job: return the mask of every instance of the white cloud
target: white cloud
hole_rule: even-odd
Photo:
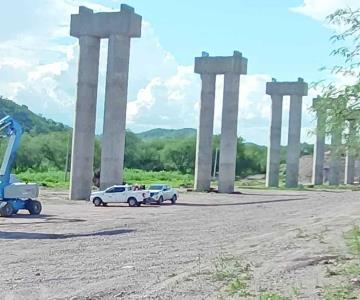
[[[70,13],[76,13],[80,4],[85,5],[98,11],[110,11],[111,9],[88,1],[48,0],[20,1],[27,5],[18,13],[19,0],[6,3],[0,13],[0,37],[0,94],[26,105],[32,110],[45,116],[72,125],[76,92],[78,48],[76,39],[69,37]],[[163,48],[151,24],[143,20],[143,30],[141,39],[133,39],[131,52],[127,120],[128,127],[136,132],[158,127],[169,128],[197,127],[201,86],[200,77],[194,73],[192,65],[183,66],[178,63],[173,55]],[[265,93],[265,85],[272,77],[266,74],[254,74],[241,77],[238,132],[247,140],[267,144],[271,100]],[[100,132],[102,127],[107,48],[107,43],[102,41],[101,50],[97,122]],[[215,132],[220,133],[223,90],[223,76],[218,76],[217,82],[215,118]],[[308,118],[305,117],[304,127],[309,125]],[[13,30],[8,33],[8,27]],[[18,18],[12,18],[16,14]]]
[[[330,14],[334,12],[338,9],[350,7],[351,8],[356,9],[360,8],[360,0],[304,0],[304,3],[300,6],[291,8],[292,11],[306,15],[320,21],[324,21],[326,17]]]

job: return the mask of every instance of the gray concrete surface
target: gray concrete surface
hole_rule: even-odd
[[[72,152],[70,186],[70,199],[77,200],[87,199],[91,191],[93,171],[94,146],[96,114],[99,60],[100,39],[96,37],[82,36],[79,39],[80,50],[77,91],[77,99],[75,109],[75,120],[73,133]]]
[[[300,156],[300,143],[301,127],[302,105],[302,97],[308,95],[308,85],[301,77],[295,82],[278,82],[274,79],[266,84],[266,93],[277,98],[282,97],[286,95],[290,95],[290,109],[289,122],[288,145],[287,156],[286,179],[286,187],[296,187],[298,184],[299,160]],[[266,182],[267,186],[278,186],[278,174],[274,174],[278,171],[278,161],[280,154],[279,140],[281,136],[281,115],[279,110],[282,110],[282,105],[279,104],[279,100],[278,98],[273,109],[277,111],[277,115],[271,120],[270,137],[269,147],[267,161],[267,166],[270,166],[267,170],[267,178]]]
[[[109,38],[108,63],[105,98],[104,133],[103,131],[101,166],[101,187],[105,188],[114,184],[122,184],[125,137],[126,115],[130,46],[130,37],[141,37],[141,16],[137,15],[132,7],[123,4],[120,11],[116,12],[95,13],[90,9],[80,5],[79,14],[71,15],[70,35],[80,39],[80,49],[79,80],[78,88],[78,92],[74,131],[71,177],[71,186],[70,199],[86,199],[89,195],[91,190],[93,171],[93,162],[96,108],[96,98],[99,57],[99,44],[101,38]],[[95,41],[95,46],[81,45],[83,39]],[[97,54],[90,48],[97,48]],[[96,65],[96,69],[92,66]]]
[[[234,257],[242,264],[250,264],[249,290],[254,296],[246,299],[258,299],[260,290],[265,289],[278,292],[292,300],[294,287],[299,289],[298,299],[321,299],[322,287],[339,281],[339,276],[328,276],[328,268],[335,267],[327,257],[341,257],[346,253],[343,235],[358,219],[359,192],[322,191],[306,192],[241,190],[243,195],[204,193],[181,193],[177,205],[149,206],[130,208],[124,205],[97,208],[86,202],[67,202],[67,191],[42,190],[40,196],[44,208],[42,216],[34,217],[23,215],[0,220],[0,239],[2,247],[0,254],[0,299],[32,300],[93,299],[196,299],[231,299],[226,290],[226,283],[214,281],[215,265],[223,257]]]
[[[237,124],[238,118],[239,94],[240,74],[230,73],[225,73],[224,78],[223,104],[222,111],[222,117],[219,164],[219,178],[218,189],[220,193],[230,193],[234,191],[234,187],[236,166],[237,142]]]
[[[340,149],[342,142],[342,128],[337,128],[333,130],[331,137],[331,154],[329,170],[329,185],[339,185],[340,183],[340,177],[341,157],[341,153]]]
[[[123,183],[123,172],[125,144],[127,100],[130,48],[130,37],[119,35],[112,35],[109,39],[108,58],[105,97],[105,102],[104,121],[102,143],[100,185],[101,189],[105,189],[110,186]]]
[[[271,114],[270,137],[267,158],[266,187],[279,187],[279,178],[280,158],[281,136],[282,116],[283,96],[281,95],[272,94],[271,97],[272,102],[271,109]]]
[[[290,97],[289,125],[288,130],[288,145],[287,149],[286,170],[286,187],[291,188],[298,186],[299,166],[300,150],[301,121],[302,113],[302,96],[293,94]]]
[[[346,152],[345,171],[345,176],[344,183],[349,185],[354,184],[355,172],[355,160],[351,152],[349,151]]]
[[[122,3],[120,11],[95,13],[86,7],[80,5],[79,14],[75,14],[71,15],[71,23],[70,32],[71,36],[79,37],[82,36],[92,36],[100,38],[108,38],[112,35],[122,35],[134,37],[141,37],[141,27],[142,17],[134,12],[134,8]]]
[[[348,148],[346,152],[345,171],[345,176],[344,183],[347,184],[354,184],[355,174],[355,160],[354,156],[355,152],[350,143],[347,148]],[[352,142],[357,133],[356,132],[355,119],[350,119],[348,120],[349,124],[349,140]],[[360,111],[356,111],[357,115]]]
[[[240,52],[234,51],[233,56],[225,57],[210,57],[207,52],[203,52],[201,57],[196,57],[194,72],[200,74],[205,75],[210,79],[211,86],[204,86],[204,80],[202,89],[206,88],[207,91],[202,92],[197,143],[195,174],[195,184],[194,188],[199,191],[207,190],[210,187],[211,161],[211,143],[213,131],[213,120],[214,116],[213,105],[213,97],[215,97],[215,90],[213,86],[215,83],[215,76],[219,74],[224,74],[224,80],[223,103],[221,135],[219,166],[219,193],[231,193],[234,189],[237,143],[237,127],[238,111],[239,93],[240,75],[247,73],[247,59],[243,57]]]
[[[199,123],[197,134],[196,154],[195,169],[195,183],[194,188],[198,191],[204,191],[209,190],[211,182],[212,156],[212,146],[213,130],[214,118],[215,98],[216,78],[216,74],[207,74],[205,73],[201,75],[202,84],[200,106]]]
[[[323,112],[317,111],[316,114],[317,121],[316,130],[316,138],[314,146],[313,166],[312,179],[312,184],[317,185],[322,185],[324,181],[323,175],[324,171],[325,146],[325,128],[326,116]],[[313,106],[315,106],[317,101],[319,101],[318,98],[313,98]]]

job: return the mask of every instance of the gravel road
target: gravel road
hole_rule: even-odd
[[[225,195],[217,194],[181,193],[177,205],[155,205],[130,208],[125,205],[97,208],[86,202],[71,202],[66,200],[66,191],[42,190],[43,216],[31,217],[25,213],[8,219],[0,218],[0,299],[202,299],[217,299],[223,291],[221,283],[213,281],[214,263],[222,256],[233,256],[251,265],[251,279],[249,288],[254,294],[263,289],[278,290],[286,294],[296,287],[300,292],[299,299],[320,299],[319,290],[332,279],[326,277],[323,261],[332,256],[346,255],[342,233],[359,220],[360,206],[360,192],[338,191],[303,192],[297,191],[260,191],[242,190],[243,194]]]

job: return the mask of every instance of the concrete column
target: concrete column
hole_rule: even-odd
[[[234,191],[235,174],[236,166],[237,142],[237,126],[238,116],[239,94],[240,74],[229,73],[225,73],[224,78],[224,87],[223,100],[222,119],[221,134],[219,168],[219,193],[230,193]]]
[[[331,155],[330,160],[329,181],[329,185],[339,185],[340,183],[340,178],[341,156],[340,149],[342,137],[341,131],[342,132],[341,128],[333,130],[331,138]]]
[[[315,185],[322,185],[324,181],[323,175],[324,169],[324,165],[325,143],[325,131],[324,126],[325,128],[326,117],[323,113],[317,112],[317,116],[316,139],[314,149],[313,161],[312,184]]]
[[[81,36],[79,39],[80,48],[78,78],[77,95],[72,151],[71,169],[70,190],[70,198],[76,200],[84,200],[88,198],[91,191],[93,171],[94,146],[95,132],[96,110],[98,79],[99,61],[100,39],[88,36]]]
[[[345,167],[345,184],[354,184],[355,170],[355,161],[352,155],[347,151]]]
[[[281,137],[282,115],[283,96],[281,95],[274,94],[270,96],[272,100],[271,113],[271,117],[270,140],[268,150],[267,160],[266,179],[266,187],[279,187],[279,177],[280,157]]]
[[[286,162],[286,187],[291,188],[298,186],[299,165],[300,151],[301,120],[302,114],[302,96],[296,95],[291,95],[290,98],[289,126],[288,133],[287,161]]]
[[[352,184],[354,183],[355,171],[355,160],[352,154],[351,147],[349,146],[346,153],[345,172],[344,184]],[[349,129],[350,141],[352,136],[353,137],[355,132],[354,121],[352,120],[350,121],[349,122]]]
[[[210,189],[211,179],[212,153],[213,126],[214,120],[215,95],[216,79],[216,74],[201,74],[202,84],[200,107],[199,125],[197,135],[196,155],[195,170],[195,185],[194,187],[196,191],[205,191]]]
[[[100,188],[103,189],[116,184],[122,184],[123,180],[123,172],[126,124],[126,113],[128,85],[129,62],[130,52],[130,37],[119,35],[111,35],[109,38],[108,54],[105,101],[104,124],[102,142],[101,165]]]

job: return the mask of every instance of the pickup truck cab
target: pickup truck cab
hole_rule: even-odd
[[[170,186],[165,184],[152,184],[148,189],[150,193],[150,197],[159,204],[160,204],[165,201],[171,201],[172,204],[175,204],[178,198],[178,192]]]
[[[129,206],[134,207],[142,205],[140,204],[145,204],[149,201],[150,197],[149,191],[143,190],[133,190],[133,187],[128,185],[116,185],[110,187],[103,191],[99,191],[91,193],[90,200],[95,206],[101,206],[101,205],[105,206],[109,203],[128,203]]]

